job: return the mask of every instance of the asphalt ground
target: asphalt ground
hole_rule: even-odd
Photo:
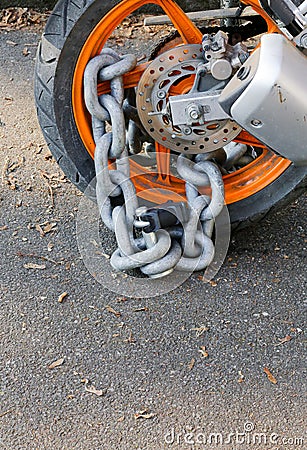
[[[172,292],[158,297],[135,299],[111,292],[95,281],[86,269],[77,247],[75,223],[81,195],[66,179],[50,156],[37,123],[33,98],[33,80],[34,60],[39,33],[29,29],[0,33],[0,143],[1,161],[0,222],[1,282],[0,315],[0,450],[28,449],[147,449],[158,450],[166,448],[201,449],[306,449],[305,422],[305,400],[306,388],[304,352],[304,315],[306,303],[306,198],[302,197],[289,207],[258,225],[233,236],[224,265],[211,284],[204,283],[196,273]],[[59,296],[65,292],[69,294],[59,303]],[[58,367],[49,368],[57,360]]]

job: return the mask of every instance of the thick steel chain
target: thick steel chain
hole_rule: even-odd
[[[111,257],[111,265],[116,269],[122,271],[138,268],[145,274],[151,277],[163,276],[174,270],[191,272],[206,269],[214,258],[214,246],[212,239],[215,218],[219,215],[224,205],[224,186],[220,170],[213,162],[206,160],[206,154],[196,157],[195,162],[183,155],[179,156],[177,164],[178,173],[186,181],[187,219],[179,225],[156,230],[155,232],[145,233],[144,229],[148,224],[138,218],[140,208],[134,185],[130,178],[129,153],[139,153],[143,147],[139,138],[143,131],[134,108],[124,100],[123,75],[133,69],[137,62],[133,55],[120,56],[112,49],[103,49],[100,55],[93,58],[87,65],[84,76],[84,94],[86,107],[91,115],[93,135],[96,147],[95,152],[96,188],[97,201],[101,217],[105,225],[115,232],[118,247]],[[98,81],[110,81],[110,94],[97,95]],[[211,188],[211,195],[199,195],[199,189],[205,187]],[[142,237],[136,238],[136,229],[143,229]],[[109,164],[110,159],[115,160],[111,168]],[[126,129],[127,120],[129,122],[127,134]]]

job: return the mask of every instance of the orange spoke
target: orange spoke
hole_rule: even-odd
[[[202,40],[202,34],[200,31],[177,4],[171,0],[156,0],[156,3],[161,6],[161,7],[168,16],[179,33],[182,39],[185,44],[200,44]]]
[[[256,147],[262,148],[266,148],[267,147],[263,144],[261,142],[246,131],[244,130],[243,129],[234,141],[237,142]]]
[[[157,142],[155,146],[156,152],[157,169],[158,173],[158,181],[163,183],[167,185],[171,185],[170,176],[170,150],[158,143]]]

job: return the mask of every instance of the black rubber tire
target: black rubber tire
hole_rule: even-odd
[[[46,141],[54,157],[68,178],[83,192],[95,176],[94,164],[92,159],[82,143],[74,121],[71,97],[72,83],[75,66],[81,49],[90,33],[103,16],[120,1],[111,0],[107,2],[99,0],[60,0],[57,4],[47,23],[38,52],[35,75],[35,96],[38,118]],[[258,193],[238,202],[229,205],[230,218],[234,228],[242,228],[266,217],[268,213],[291,202],[302,193],[306,185],[306,167],[295,167],[291,165],[279,178]],[[94,197],[96,193],[89,194]]]

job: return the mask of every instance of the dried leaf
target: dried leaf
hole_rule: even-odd
[[[9,158],[7,159],[6,160],[3,166],[2,173],[2,180],[3,184],[8,186],[10,190],[16,190],[17,188],[17,180],[11,172],[15,171],[18,168],[23,164],[23,158],[19,157],[17,162],[10,162]],[[4,126],[6,124],[3,124],[0,119],[0,125]]]
[[[134,414],[134,416],[135,420],[142,419],[150,419],[156,416],[155,415],[154,413],[149,413],[146,409]]]
[[[204,325],[200,325],[199,327],[192,328],[191,331],[196,331],[196,337],[200,337],[203,333],[209,330],[209,327],[208,327]]]
[[[10,7],[5,9],[0,9],[0,28],[3,28],[9,31],[13,29],[18,30],[28,26],[35,25],[40,25],[46,22],[48,14],[38,12],[28,8],[14,7]]]
[[[241,371],[238,372],[239,376],[239,377],[237,381],[239,382],[237,383],[241,383],[244,382],[245,377],[244,376]]]
[[[48,223],[50,222],[45,222],[41,224],[35,224],[35,230],[39,232],[41,237],[43,237],[48,233],[55,231],[57,224],[56,222]]]
[[[53,158],[51,152],[48,151],[44,156],[44,159],[47,161]]]
[[[104,258],[108,260],[112,257],[110,255],[103,252],[97,250],[96,252],[95,250],[95,253],[96,255],[104,257]]]
[[[52,223],[47,223],[43,228],[44,233],[46,234],[52,231],[56,228],[57,224],[58,223],[54,222]]]
[[[99,246],[99,245],[95,239],[90,240],[90,243],[94,245],[92,246],[95,246],[97,249]]]
[[[67,292],[63,292],[58,298],[58,302],[61,303],[62,303],[64,299],[68,294]]]
[[[32,253],[30,254],[24,254],[21,252],[17,252],[17,255],[20,257],[24,257],[35,258],[42,259],[42,260],[50,262],[57,265],[61,265],[63,263],[60,261],[56,261],[50,258],[48,258],[44,256],[37,255]],[[29,267],[32,268],[34,267]],[[37,268],[36,266],[35,268]],[[43,268],[42,266],[41,268]],[[17,232],[16,233],[17,235]],[[14,236],[14,233],[13,234]]]
[[[103,390],[96,389],[93,385],[91,385],[89,380],[87,379],[83,380],[83,381],[85,384],[85,391],[96,395],[97,396],[102,396],[106,394],[107,393],[107,389]]]
[[[65,359],[66,358],[61,358],[57,360],[52,363],[48,366],[49,369],[53,369],[60,366],[64,363]]]
[[[8,173],[16,171],[19,168],[24,164],[26,158],[19,156],[17,161],[15,161],[9,162],[8,160],[7,171]]]
[[[95,254],[96,254],[103,257],[108,260],[112,257],[111,256],[105,253],[98,251],[96,251]]]
[[[27,47],[24,47],[23,51],[22,52],[22,53],[24,56],[28,56],[30,53]]]
[[[266,367],[263,369],[268,378],[271,383],[276,384],[277,384],[277,380],[276,379],[267,367]]]
[[[111,306],[107,305],[105,308],[107,309],[107,311],[115,315],[115,316],[119,318],[120,316],[121,318],[121,313],[113,309]]]
[[[129,336],[128,338],[123,341],[130,344],[132,344],[136,342],[133,335],[132,331],[130,331]]]
[[[189,370],[192,370],[195,364],[195,358],[192,358],[188,366]]]
[[[41,237],[44,237],[45,235],[44,231],[43,230],[39,224],[35,224],[35,230],[39,232]]]
[[[205,359],[206,358],[209,356],[209,355],[207,351],[205,346],[201,346],[199,350],[199,351]]]
[[[8,229],[8,227],[9,226],[5,225],[0,227],[0,231],[4,231]]]
[[[274,345],[277,346],[282,345],[290,341],[293,338],[289,335],[288,335],[283,338],[278,340],[280,341],[280,342]]]
[[[40,265],[32,263],[26,263],[28,264],[24,264],[23,267],[27,269],[37,269],[42,270],[46,269],[46,265]]]
[[[86,386],[85,385],[85,390],[90,393],[95,394],[97,396],[102,396],[106,394],[107,392],[107,390],[101,390],[97,389],[93,386],[92,385],[88,387]]]
[[[116,299],[117,303],[123,303],[129,300],[128,299],[127,297],[119,297]]]
[[[16,190],[17,188],[17,179],[11,174],[9,174],[7,178],[7,184],[11,190]]]

